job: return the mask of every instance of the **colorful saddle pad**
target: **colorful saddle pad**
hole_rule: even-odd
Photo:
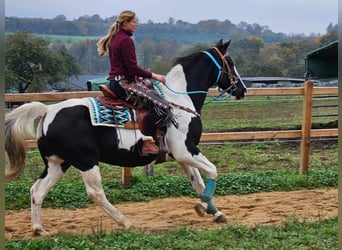
[[[87,98],[89,109],[91,120],[93,126],[104,126],[117,127],[134,129],[138,129],[138,125],[137,122],[138,118],[135,110],[129,109],[122,106],[119,106],[112,108],[107,107],[102,104],[95,98],[90,97]]]

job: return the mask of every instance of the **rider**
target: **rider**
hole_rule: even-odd
[[[101,57],[109,53],[110,69],[108,78],[110,81],[110,88],[119,98],[127,101],[128,93],[120,84],[119,82],[124,79],[132,83],[134,83],[142,78],[151,78],[164,83],[166,82],[164,75],[157,74],[138,66],[137,62],[134,41],[130,38],[138,25],[136,14],[132,11],[127,10],[122,12],[121,12],[116,21],[112,25],[107,35],[101,38],[97,44],[98,48],[98,53]],[[153,107],[153,103],[148,102],[148,111],[145,134],[142,136],[143,144],[141,151],[143,155],[152,154],[159,154],[159,148],[155,143],[153,139],[157,128],[156,124],[159,119],[158,115]]]

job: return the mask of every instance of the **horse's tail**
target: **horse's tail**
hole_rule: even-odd
[[[19,177],[25,165],[26,152],[26,148],[25,139],[36,139],[36,129],[37,121],[40,121],[47,111],[47,106],[42,103],[38,102],[32,102],[23,105],[17,108],[5,116],[5,151],[6,151],[9,163],[9,166],[6,166],[5,177],[6,181],[10,181],[15,179]]]

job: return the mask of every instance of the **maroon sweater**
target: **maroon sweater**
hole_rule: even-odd
[[[120,29],[111,42],[109,48],[110,70],[109,74],[108,79],[114,79],[115,76],[124,76],[126,80],[134,81],[138,77],[151,78],[153,73],[138,66],[137,62],[134,42],[131,38],[132,33],[126,31],[122,29]]]

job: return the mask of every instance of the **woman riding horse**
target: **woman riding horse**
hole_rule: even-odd
[[[72,165],[79,170],[85,184],[88,197],[103,209],[109,216],[126,229],[130,228],[133,224],[107,199],[101,181],[100,162],[118,166],[129,167],[143,166],[156,160],[156,155],[142,156],[137,149],[141,147],[143,135],[136,129],[128,129],[123,127],[95,125],[92,122],[92,107],[90,103],[96,102],[95,98],[76,98],[49,105],[38,102],[32,102],[23,105],[6,115],[5,124],[5,147],[10,165],[6,170],[5,174],[6,180],[18,178],[25,166],[26,149],[25,139],[36,139],[41,156],[44,162],[45,168],[41,175],[31,187],[31,219],[33,234],[38,235],[47,235],[42,224],[41,211],[43,200],[51,189]],[[200,197],[200,202],[194,207],[199,216],[208,214],[213,216],[215,222],[221,223],[226,221],[225,215],[215,207],[213,199],[218,173],[215,165],[203,155],[198,147],[202,132],[201,110],[204,104],[210,86],[216,85],[223,91],[239,99],[244,97],[246,89],[227,51],[230,41],[223,44],[221,40],[215,47],[180,58],[176,61],[174,66],[166,75],[166,83],[155,86],[160,94],[172,107],[172,111],[178,126],[168,126],[166,130],[165,139],[169,152],[182,168],[187,176],[192,187]],[[202,177],[202,173],[205,177],[206,184]]]
[[[135,83],[140,78],[151,78],[164,83],[166,81],[164,76],[152,72],[144,69],[138,66],[136,56],[134,43],[131,37],[138,25],[136,14],[132,11],[127,10],[120,13],[120,15],[111,27],[107,35],[100,39],[97,45],[99,55],[102,56],[109,54],[110,68],[108,79],[110,80],[110,88],[120,99],[134,103],[137,98],[127,98],[133,93],[123,88]],[[148,101],[144,103],[145,107],[144,108],[148,110],[148,114],[146,118],[146,124],[144,132],[143,143],[141,151],[142,155],[155,154],[159,154],[159,147],[154,142],[153,137],[155,136],[158,122],[162,119],[156,111],[153,103],[147,99],[144,99]],[[129,85],[122,85],[122,80],[128,81]]]

